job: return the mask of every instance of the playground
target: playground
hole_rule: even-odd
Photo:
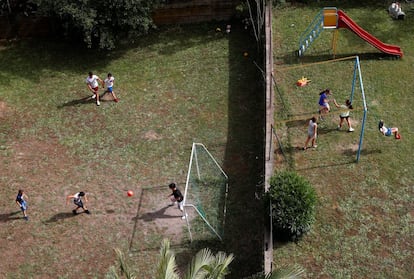
[[[305,32],[324,7],[315,4],[304,7],[291,6],[275,9],[273,17],[275,74],[275,101],[276,105],[275,130],[281,143],[276,150],[276,164],[279,169],[293,169],[310,180],[318,192],[319,202],[317,220],[311,233],[297,243],[276,243],[274,250],[274,260],[277,266],[295,263],[304,266],[307,271],[306,278],[409,278],[414,271],[412,260],[414,245],[413,241],[414,217],[412,197],[414,193],[414,166],[410,157],[414,148],[412,125],[413,112],[411,108],[414,104],[411,95],[411,82],[407,75],[411,72],[414,42],[411,35],[413,31],[412,22],[414,13],[411,4],[402,3],[406,16],[403,20],[394,20],[386,12],[387,6],[376,3],[366,8],[350,4],[335,8],[341,12],[335,15],[334,26],[339,20],[341,28],[326,28],[315,38],[302,55],[298,56],[301,34],[310,34]],[[306,138],[307,122],[312,115],[318,116],[318,93],[329,87],[333,93],[331,97],[342,103],[350,96],[353,81],[351,59],[355,54],[359,57],[367,108],[367,116],[360,160],[357,164],[355,158],[357,152],[363,116],[361,99],[354,99],[351,115],[355,130],[352,134],[343,129],[338,131],[339,113],[331,101],[331,111],[323,121],[318,121],[318,148],[301,151]],[[399,126],[402,136],[401,140],[383,136],[378,130],[378,121],[383,118],[391,125]],[[311,80],[302,86],[296,84],[303,78]],[[362,39],[363,30],[371,36]]]
[[[118,49],[110,54],[81,51],[75,47],[51,42],[16,42],[0,47],[0,60],[4,66],[0,71],[0,132],[1,176],[0,251],[3,256],[0,266],[0,278],[102,278],[115,262],[114,247],[125,251],[135,271],[144,279],[153,279],[161,239],[166,236],[172,240],[179,267],[184,267],[195,251],[207,246],[236,255],[228,278],[242,278],[261,270],[263,257],[262,204],[260,199],[263,132],[261,125],[263,113],[262,87],[256,83],[262,78],[253,62],[255,45],[246,47],[247,38],[233,24],[231,36],[216,33],[217,24],[206,24],[161,30],[141,43]],[[320,66],[316,63],[359,55],[368,112],[360,161],[355,163],[362,113],[360,100],[355,99],[355,112],[351,113],[356,132],[337,131],[338,113],[334,108],[321,129],[317,148],[304,152],[296,147],[303,145],[306,134],[306,116],[296,120],[298,125],[282,126],[282,120],[276,128],[290,130],[282,140],[286,157],[278,153],[276,160],[280,168],[293,168],[315,185],[319,198],[315,227],[298,243],[276,243],[274,251],[275,268],[296,263],[304,267],[308,278],[408,278],[413,274],[414,228],[413,196],[414,172],[411,156],[414,149],[411,79],[414,44],[411,4],[405,4],[406,19],[397,22],[389,16],[384,5],[362,7],[349,4],[338,8],[362,28],[384,43],[400,46],[403,58],[383,53],[346,28],[339,29],[334,53],[332,46],[333,30],[324,30],[301,57],[297,56],[300,37],[323,7],[314,5],[274,9],[275,67],[301,66],[300,71],[287,71],[280,81],[288,94],[307,93],[310,99],[296,98],[303,103],[289,104],[293,109],[303,107],[316,112],[318,93],[329,86],[339,102],[350,95],[354,61],[335,61]],[[175,180],[183,191],[192,143],[196,141],[205,144],[229,176],[229,187],[225,241],[189,244],[180,211],[170,205],[168,183]],[[117,79],[114,90],[121,102],[102,102],[99,108],[83,98],[90,97],[83,80],[91,69],[102,77],[110,70]],[[79,190],[91,193],[89,204],[91,215],[81,214],[73,217],[72,206],[64,204],[65,196]],[[29,222],[24,221],[14,201],[18,188],[24,188],[29,198]],[[402,138],[398,141],[378,133],[378,119],[400,127]],[[304,76],[313,81],[299,89],[295,83]],[[134,190],[134,196],[128,197],[127,190]]]

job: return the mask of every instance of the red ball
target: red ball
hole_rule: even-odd
[[[130,191],[127,191],[127,195],[130,197],[134,195],[133,191],[132,190],[128,190]]]

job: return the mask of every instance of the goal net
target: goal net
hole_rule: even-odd
[[[224,233],[224,228],[226,209],[226,201],[228,186],[228,177],[220,166],[204,145],[200,143],[193,143],[190,159],[187,177],[183,204],[189,233],[191,242],[193,239],[202,240],[208,240],[215,236],[222,240]]]

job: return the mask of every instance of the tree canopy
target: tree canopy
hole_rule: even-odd
[[[37,5],[38,13],[56,18],[62,28],[63,36],[71,38],[82,38],[87,47],[97,47],[101,49],[113,49],[120,38],[129,38],[132,42],[139,36],[147,33],[154,25],[151,16],[152,11],[158,0],[31,0]]]

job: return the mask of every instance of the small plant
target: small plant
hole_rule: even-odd
[[[270,180],[270,188],[268,194],[268,199],[271,209],[273,228],[274,226],[274,232],[278,232],[278,237],[282,236],[286,238],[295,240],[310,230],[312,224],[315,220],[315,207],[317,199],[316,193],[310,182],[296,173],[291,171],[285,171],[273,175]]]

